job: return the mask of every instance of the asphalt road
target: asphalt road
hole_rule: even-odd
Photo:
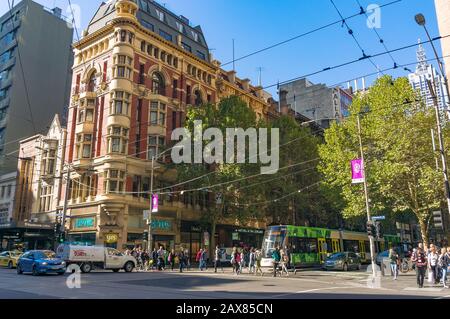
[[[275,278],[266,273],[263,277],[246,274],[237,276],[232,274],[230,269],[225,269],[225,273],[213,273],[210,269],[206,272],[190,271],[181,274],[175,271],[153,272],[114,273],[110,271],[99,271],[80,275],[80,288],[69,288],[66,282],[74,283],[74,277],[68,273],[64,276],[46,275],[35,277],[31,275],[18,275],[15,270],[0,269],[0,299],[146,299],[279,299],[368,299],[450,298],[450,289],[445,289],[439,286],[433,286],[426,283],[424,288],[420,289],[416,287],[414,273],[401,274],[397,281],[393,281],[391,277],[384,277],[374,284],[370,280],[370,274],[363,270],[358,272],[336,272],[316,270],[301,270],[295,276],[292,272],[289,277],[284,276]]]

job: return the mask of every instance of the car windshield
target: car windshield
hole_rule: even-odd
[[[39,259],[56,258],[56,254],[54,252],[50,251],[40,251],[35,253],[35,258],[38,259]]]
[[[330,259],[339,259],[345,257],[345,254],[341,253],[335,253],[331,255],[327,258]]]

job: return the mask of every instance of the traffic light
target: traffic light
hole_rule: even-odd
[[[59,241],[60,243],[64,243],[65,241],[65,234],[63,231],[59,236]]]
[[[443,229],[443,221],[442,212],[440,211],[435,211],[433,212],[433,216],[434,228],[437,229]]]
[[[367,222],[366,226],[367,230],[367,233],[369,237],[374,237],[376,235],[376,231],[373,224],[371,223],[373,222]]]
[[[376,237],[377,239],[381,239],[383,236],[381,223],[379,222],[377,222],[375,226],[376,230]]]
[[[143,236],[143,241],[148,241],[149,235],[148,231],[144,231]]]

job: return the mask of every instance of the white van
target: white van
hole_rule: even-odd
[[[122,268],[126,272],[132,272],[137,263],[135,257],[125,255],[113,248],[98,246],[83,246],[63,244],[58,247],[56,252],[58,257],[66,261],[67,267],[71,264],[77,264],[83,273],[88,273],[93,269],[108,269],[118,273]]]

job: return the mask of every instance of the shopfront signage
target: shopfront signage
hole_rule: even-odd
[[[111,233],[113,234],[105,234],[105,242],[109,244],[114,243],[116,243],[118,240],[118,234]]]
[[[256,229],[251,229],[242,228],[238,229],[235,229],[234,232],[238,233],[242,233],[259,234],[264,234],[264,230]]]
[[[172,230],[172,222],[167,220],[153,220],[151,225],[152,229],[156,229],[163,230],[167,231]]]
[[[75,229],[86,228],[91,228],[95,227],[95,218],[93,217],[90,217],[86,218],[79,218],[75,219],[74,226]]]

